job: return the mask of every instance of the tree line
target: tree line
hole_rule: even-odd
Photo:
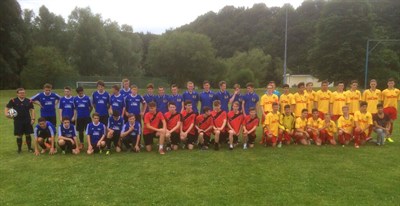
[[[263,86],[267,82],[274,79],[279,85],[282,81],[283,69],[284,39],[286,11],[288,18],[288,74],[312,74],[321,79],[332,81],[342,80],[346,82],[356,79],[362,83],[365,64],[366,39],[400,39],[400,2],[395,0],[383,0],[377,1],[313,0],[305,1],[296,9],[289,4],[279,7],[268,7],[264,4],[256,4],[250,8],[227,6],[216,12],[208,12],[189,24],[167,31],[161,35],[135,32],[131,25],[120,25],[116,22],[93,13],[89,8],[74,8],[67,20],[42,6],[37,15],[31,10],[22,10],[16,0],[5,0],[0,2],[0,89],[20,87],[37,88],[46,82],[52,83],[62,79],[84,76],[161,77],[168,81],[182,85],[189,79],[199,83],[205,79],[215,83],[221,79],[236,83],[254,82],[256,86]],[[400,80],[400,42],[378,44],[370,55],[369,66],[369,76],[383,81],[390,77]]]

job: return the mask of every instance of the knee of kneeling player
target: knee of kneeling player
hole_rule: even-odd
[[[58,140],[58,142],[59,145],[64,145],[65,143],[66,142],[62,139]]]
[[[233,135],[234,133],[235,135],[235,131],[233,130],[229,130],[229,134]]]

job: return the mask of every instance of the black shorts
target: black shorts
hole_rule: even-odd
[[[229,133],[225,132],[221,132],[219,138],[219,143],[224,143],[228,142],[229,138]]]
[[[117,132],[115,130],[111,139],[114,145],[114,146],[118,146],[119,142],[121,135],[120,137],[121,133],[122,132]]]
[[[56,118],[56,116],[53,116],[49,117],[43,117],[47,120],[45,121],[48,121],[54,125],[55,127],[57,125]]]
[[[20,120],[14,119],[14,135],[16,136],[29,135],[33,133],[33,128],[31,124],[31,120],[30,119],[26,119]]]
[[[101,147],[93,146],[94,153],[99,153],[100,149],[104,149],[104,147]]]
[[[51,134],[49,130],[47,128],[46,130],[42,130],[38,131],[37,136],[37,138],[47,139],[51,137]]]
[[[254,144],[256,138],[256,134],[248,134],[247,144]]]
[[[138,136],[127,135],[129,136],[124,136],[126,137],[122,138],[122,142],[125,144],[132,144],[134,146],[136,145],[137,137]]]
[[[180,134],[175,132],[172,132],[171,135],[171,144],[174,145],[178,145],[180,142]]]
[[[104,116],[100,116],[100,120],[99,121],[105,125],[109,125],[108,124],[109,115],[102,115]]]
[[[76,149],[76,141],[75,144],[73,144],[69,141],[65,141],[65,145],[64,143],[65,149],[67,151],[72,151],[72,149]],[[58,143],[59,147],[61,147],[60,144],[59,145]]]
[[[159,138],[156,136],[156,132],[152,132],[154,133],[144,134],[143,136],[146,147],[148,145],[152,145],[153,143],[153,139],[155,138]]]
[[[236,143],[234,144],[238,143],[238,135],[233,135],[233,143]]]
[[[91,118],[89,117],[84,117],[82,118],[77,118],[77,121],[76,130],[80,132],[86,131],[85,130],[87,126],[87,125],[91,123]]]
[[[197,141],[197,135],[188,134],[187,137],[187,144],[195,145],[193,144],[196,143]]]

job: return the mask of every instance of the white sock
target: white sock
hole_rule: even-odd
[[[244,143],[244,147],[247,147],[247,143]]]
[[[159,147],[159,149],[163,149],[163,145],[160,144]]]

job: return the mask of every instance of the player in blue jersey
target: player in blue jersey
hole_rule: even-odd
[[[203,83],[203,87],[204,91],[200,93],[199,97],[201,104],[201,113],[203,113],[203,108],[205,107],[209,107],[211,108],[215,99],[215,94],[210,89],[210,82],[206,80]]]
[[[84,147],[84,132],[87,126],[91,121],[90,114],[92,110],[91,102],[89,97],[84,94],[84,89],[81,87],[76,88],[77,95],[74,99],[74,103],[76,112],[76,119],[77,117],[76,124],[76,128],[79,134],[79,138],[80,142],[79,148],[81,151]]]
[[[198,109],[199,95],[194,89],[194,83],[190,81],[188,82],[187,83],[187,91],[184,92],[182,96],[183,96],[183,102],[190,100],[192,103],[192,108],[194,113],[198,114]]]
[[[38,156],[41,152],[43,155],[49,148],[49,154],[51,155],[56,153],[55,142],[55,135],[56,131],[54,125],[43,117],[42,117],[38,119],[38,123],[34,129],[35,145],[35,150],[34,154]],[[40,153],[39,151],[38,145],[42,146],[42,150]]]
[[[97,153],[102,153],[102,152],[106,145],[105,139],[106,131],[106,126],[102,123],[100,121],[100,115],[96,112],[92,114],[92,121],[91,123],[87,125],[86,131],[88,146],[87,154],[92,155],[90,154]]]
[[[92,103],[95,110],[95,112],[99,113],[100,117],[100,122],[101,122],[106,125],[109,117],[108,111],[110,104],[109,106],[110,98],[109,94],[106,90],[105,92],[105,85],[103,81],[99,80],[97,83],[97,91],[93,92],[92,97]]]
[[[112,94],[110,97],[110,103],[109,114],[112,115],[114,110],[118,111],[121,116],[125,113],[125,100],[122,94],[120,94],[120,89],[119,85],[115,84],[117,85],[113,85],[111,91],[112,89]]]
[[[257,106],[258,100],[259,102],[259,97],[254,91],[254,84],[252,83],[248,83],[246,84],[247,92],[243,97],[242,107],[244,108],[244,113],[245,115],[249,115],[249,110],[251,107],[258,108]]]
[[[147,104],[146,102],[141,95],[138,94],[138,88],[136,85],[132,85],[131,88],[131,94],[126,97],[125,100],[126,109],[124,119],[125,122],[127,122],[128,118],[127,118],[129,114],[131,114],[135,115],[135,117],[136,121],[140,122],[141,120],[141,116],[143,116],[144,112],[145,111],[146,111]],[[141,106],[142,104],[142,108]]]
[[[221,109],[226,112],[229,112],[229,104],[231,97],[231,96],[227,90],[226,89],[226,82],[224,81],[220,81],[222,82],[219,82],[220,91],[218,91],[215,95],[215,99],[220,101],[221,103]]]
[[[122,129],[121,135],[122,141],[122,142],[128,150],[129,151],[133,150],[131,151],[139,152],[140,150],[140,142],[141,128],[141,124],[135,119],[135,115],[130,114],[128,117],[128,122],[125,123]]]
[[[120,152],[121,150],[120,144],[121,132],[122,128],[124,124],[123,118],[121,116],[118,110],[113,110],[112,116],[109,118],[107,128],[107,135],[106,142],[107,150],[106,154],[109,155],[110,153],[111,146],[111,142],[113,142],[116,152]]]
[[[64,88],[64,94],[65,96],[60,99],[59,104],[59,114],[60,120],[64,118],[62,117],[69,117],[70,119],[70,123],[75,124],[76,117],[75,110],[74,102],[74,98],[71,94],[71,87],[67,86],[65,87]]]
[[[62,151],[62,155],[66,153],[66,151],[71,152],[74,154],[79,154],[80,151],[77,145],[78,145],[76,134],[75,126],[70,122],[70,118],[66,116],[62,118],[62,124],[59,126],[58,131],[58,144]]]
[[[52,85],[47,83],[43,86],[43,92],[39,93],[32,97],[30,98],[33,102],[41,107],[40,111],[41,113],[41,117],[43,117],[48,121],[49,121],[54,125],[56,125],[56,111],[55,107],[61,97],[57,94],[52,92]]]
[[[156,96],[154,94],[154,85],[151,83],[150,83],[146,85],[147,92],[143,97],[147,104],[151,102],[156,102]],[[148,107],[147,107],[145,112],[148,112],[149,111]]]
[[[159,86],[158,89],[158,96],[157,94],[156,99],[157,111],[158,111],[164,114],[168,111],[168,95],[165,94],[165,91],[163,86]]]
[[[171,95],[168,96],[168,102],[172,102],[174,103],[176,107],[176,111],[177,113],[181,113],[182,112],[183,104],[183,97],[178,92],[178,86],[176,84],[172,84],[171,87]]]
[[[242,110],[243,94],[241,94],[241,86],[238,84],[234,84],[234,92],[229,101],[229,103],[233,104],[231,103],[235,102],[239,102],[239,111],[243,111]],[[232,106],[231,105],[231,110],[233,110]]]
[[[120,91],[120,93],[124,98],[130,94],[131,94],[130,83],[131,82],[127,79],[123,79],[122,82],[122,87]]]
[[[277,95],[278,97],[279,98],[281,94],[277,89],[276,91],[276,85],[275,81],[271,81],[267,84],[270,85],[271,85],[273,90],[273,94]]]

